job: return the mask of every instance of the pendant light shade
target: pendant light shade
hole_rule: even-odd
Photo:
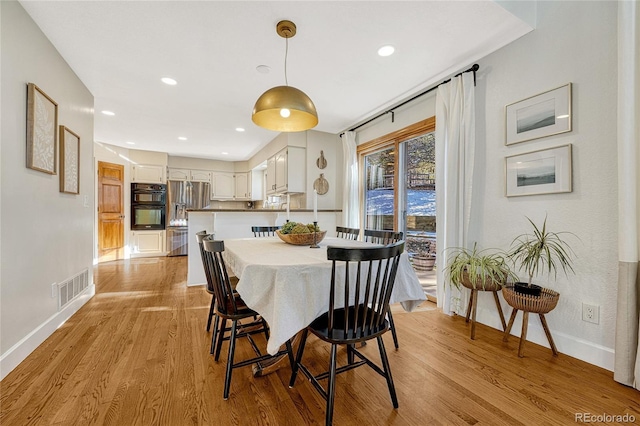
[[[254,123],[261,127],[271,130],[283,132],[294,132],[307,130],[316,126],[318,122],[316,109],[311,99],[303,91],[291,86],[278,86],[270,89],[263,93],[257,100],[253,110],[252,119]]]
[[[305,93],[295,87],[289,86],[287,82],[286,61],[288,50],[288,39],[294,36],[296,32],[296,25],[290,21],[281,21],[276,25],[276,30],[279,35],[287,40],[287,46],[285,54],[285,85],[271,88],[262,94],[257,100],[253,109],[252,120],[256,125],[270,130],[284,132],[294,132],[307,130],[316,126],[318,122],[317,112],[314,103]]]

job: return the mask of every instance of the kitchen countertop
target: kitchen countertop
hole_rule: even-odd
[[[210,209],[204,208],[206,209],[187,209],[187,212],[255,212],[266,213],[270,212],[281,213],[286,213],[286,209],[231,209],[209,208]],[[313,212],[313,209],[290,209],[290,213],[301,212]],[[342,212],[341,208],[338,210],[324,209],[318,209],[317,212],[331,212],[333,213],[338,212]]]

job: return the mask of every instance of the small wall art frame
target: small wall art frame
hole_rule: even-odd
[[[72,194],[79,194],[79,176],[80,136],[64,126],[60,126],[60,192]]]
[[[56,167],[58,116],[58,104],[33,83],[28,83],[27,88],[27,142],[26,157],[26,167],[46,173],[55,175],[57,171]]]
[[[572,127],[572,113],[571,109],[572,85],[568,84],[506,106],[506,140],[504,144],[508,145],[571,131]]]
[[[562,146],[506,157],[505,161],[506,179],[506,197],[572,192],[572,144]]]

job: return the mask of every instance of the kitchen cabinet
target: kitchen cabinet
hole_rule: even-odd
[[[199,182],[210,182],[212,173],[211,171],[203,170],[195,170],[185,169],[169,168],[168,175],[168,180],[186,181]]]
[[[267,160],[267,194],[297,193],[301,193],[305,192],[306,174],[306,152],[305,148],[289,146]]]
[[[134,257],[157,256],[165,256],[165,230],[155,230],[153,231],[131,231],[131,256]]]
[[[189,180],[193,182],[209,182],[211,181],[212,173],[211,171],[203,170],[190,170],[190,176]]]
[[[138,164],[136,165],[132,165],[131,170],[131,182],[142,183],[165,183],[165,173],[166,169],[165,166],[155,165],[146,165]]]
[[[212,172],[211,183],[211,200],[226,200],[233,199],[235,194],[235,184],[234,173],[230,172]]]
[[[251,187],[251,172],[244,172],[242,173],[235,173],[235,200],[252,200]]]
[[[251,183],[250,181],[251,189],[251,200],[263,200],[264,190],[263,191],[264,178],[265,174],[264,169],[259,170],[253,170],[251,173]]]
[[[276,157],[274,156],[267,159],[266,178],[266,189],[267,195],[275,194],[276,190]]]
[[[186,169],[181,169],[169,168],[168,171],[168,180],[184,181],[188,181],[190,176],[190,170]]]

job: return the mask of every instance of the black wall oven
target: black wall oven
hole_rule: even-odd
[[[166,185],[156,184],[132,183],[131,190],[131,230],[165,230],[166,201]]]

